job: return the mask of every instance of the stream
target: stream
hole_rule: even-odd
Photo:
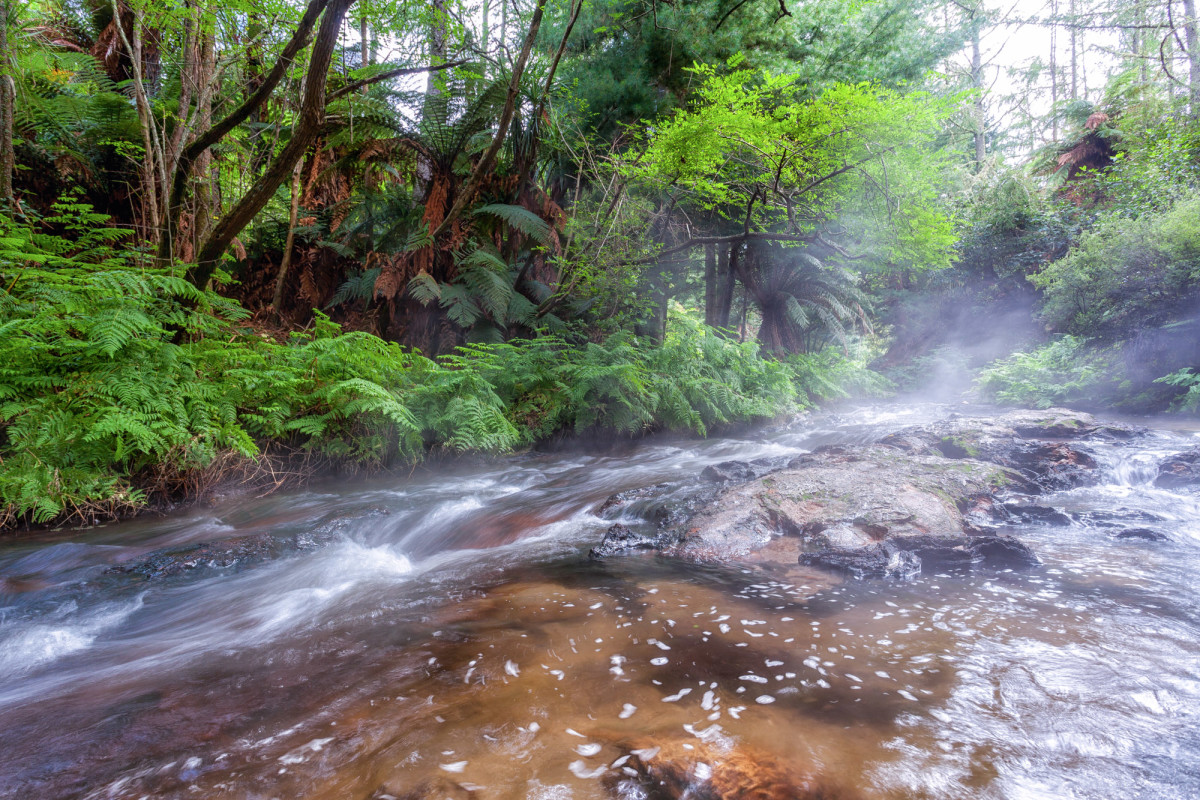
[[[1200,798],[1200,494],[1153,488],[1158,460],[1200,442],[1200,423],[1165,422],[1133,441],[1087,444],[1103,465],[1100,484],[1044,496],[1037,501],[1071,514],[1071,525],[1027,524],[1010,531],[1036,551],[1043,565],[1030,570],[923,574],[909,581],[843,579],[802,567],[777,572],[678,562],[649,553],[594,561],[587,554],[614,521],[596,516],[599,505],[614,492],[665,482],[686,485],[713,462],[803,453],[829,443],[863,443],[962,408],[918,404],[861,407],[814,415],[782,427],[709,440],[656,437],[595,452],[542,453],[419,469],[406,476],[324,482],[298,492],[228,498],[178,513],[92,529],[26,535],[0,545],[0,798],[447,798],[581,800],[653,797],[628,778],[630,751],[682,764],[700,779],[732,759],[766,772],[780,766],[812,777],[827,798]],[[1121,529],[1150,526],[1168,535],[1166,542],[1115,538]]]

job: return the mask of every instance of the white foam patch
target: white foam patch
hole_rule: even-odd
[[[602,765],[589,771],[586,764],[581,760],[577,760],[570,763],[568,767],[572,774],[581,779],[592,779],[597,778],[604,774],[608,769],[606,765]]]
[[[80,613],[74,601],[65,604],[37,621],[17,621],[0,626],[0,676],[9,678],[24,674],[39,667],[88,648],[104,632],[120,625],[143,605],[143,594],[126,603],[108,603]]]

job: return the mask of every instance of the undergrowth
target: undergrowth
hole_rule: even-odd
[[[173,270],[152,268],[145,257],[120,245],[126,236],[84,205],[63,201],[56,216],[31,227],[5,222],[0,236],[0,528],[31,522],[92,522],[133,512],[150,502],[194,493],[227,474],[242,476],[264,461],[264,452],[285,453],[312,463],[375,467],[414,463],[430,450],[507,452],[563,431],[605,429],[632,435],[661,427],[706,433],[723,423],[769,418],[841,391],[839,381],[855,375],[833,355],[799,358],[790,364],[763,359],[754,344],[731,341],[675,307],[664,342],[652,347],[627,334],[580,344],[557,336],[469,346],[436,361],[363,332],[345,332],[319,313],[311,330],[294,333],[281,341],[255,331],[241,306],[210,291],[198,291]]]
[[[1087,339],[1068,335],[1027,352],[1018,352],[996,361],[981,371],[975,383],[986,398],[1005,404],[1041,408],[1062,404],[1094,404],[1101,392],[1111,387],[1116,366],[1110,356],[1088,347]]]

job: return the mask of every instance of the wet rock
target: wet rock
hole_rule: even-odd
[[[1023,479],[1015,472],[995,465],[931,455],[901,454],[890,448],[876,447],[828,447],[791,460],[785,468],[744,483],[727,486],[681,525],[679,543],[666,549],[668,554],[699,561],[741,561],[765,566],[783,538],[797,541],[793,564],[821,567],[850,575],[904,577],[920,571],[923,560],[929,569],[997,562],[1007,567],[1013,560],[1013,551],[1023,549],[1024,562],[1036,564],[1036,557],[1024,547],[967,520],[990,519],[996,492]]]
[[[1140,528],[1128,528],[1116,533],[1115,538],[1125,540],[1164,541],[1170,541],[1169,537],[1164,533],[1155,529],[1138,527]]]
[[[1030,548],[1019,540],[1008,536],[988,536],[972,541],[970,548],[988,566],[997,569],[1023,569],[1039,565],[1040,561]]]
[[[277,557],[285,548],[284,542],[266,533],[261,533],[209,542],[186,545],[153,552],[146,558],[130,563],[116,565],[106,571],[110,574],[135,574],[146,578],[157,579],[177,576],[197,570],[224,569]]]
[[[921,559],[913,553],[900,549],[892,543],[886,542],[851,549],[840,549],[832,548],[800,554],[799,561],[802,565],[822,568],[859,578],[878,577],[905,579],[919,574],[922,569]]]
[[[161,580],[216,570],[241,569],[297,552],[316,548],[329,543],[342,525],[334,524],[307,533],[288,536],[277,536],[264,532],[166,548],[152,552],[142,558],[110,567],[105,572],[105,576],[132,577],[141,580]]]
[[[1051,409],[1043,412],[1017,411],[991,418],[952,418],[926,426],[910,428],[883,437],[878,443],[912,454],[935,454],[954,459],[971,458],[1016,469],[1026,479],[1026,492],[1054,491],[1095,482],[1097,463],[1094,456],[1077,441],[1092,438],[1111,439],[1138,435],[1135,429],[1097,423],[1091,416],[1059,409]]]
[[[1036,555],[1023,543],[1012,537],[1000,535],[954,537],[941,536],[902,537],[853,550],[831,548],[803,554],[800,558],[801,564],[829,569],[859,578],[868,577],[907,578],[925,572],[970,568],[981,564],[996,569],[1032,567],[1041,563]]]
[[[635,503],[659,499],[670,490],[670,485],[664,483],[624,491],[611,495],[597,508],[597,514],[603,516],[612,516],[614,512],[619,513],[629,506]]]
[[[1057,526],[1064,526],[1072,524],[1073,520],[1071,516],[1055,508],[1031,504],[1023,504],[1007,503],[1001,505],[998,512],[1002,520],[1009,524],[1037,524]]]
[[[757,477],[756,470],[749,463],[735,460],[723,462],[706,467],[701,473],[701,477],[706,480],[715,483],[743,482]]]
[[[1130,523],[1153,523],[1164,522],[1166,518],[1151,512],[1123,507],[1119,507],[1112,510],[1093,510],[1081,513],[1078,517],[1082,523],[1094,527],[1108,528],[1121,527],[1128,527]]]
[[[1200,447],[1196,447],[1189,450],[1170,456],[1161,463],[1155,481],[1155,485],[1160,488],[1178,488],[1182,487],[1200,485]]]
[[[624,525],[617,523],[608,528],[601,543],[590,550],[589,556],[594,559],[601,559],[640,550],[662,549],[676,543],[679,538],[673,533],[661,530],[641,531],[631,529]]]
[[[1127,438],[1138,435],[1138,429],[1100,423],[1091,416],[1062,409],[1011,412],[992,418],[955,417],[887,435],[874,446],[830,445],[784,461],[731,461],[713,465],[701,473],[708,490],[694,490],[684,496],[676,489],[657,487],[615,495],[601,509],[644,517],[655,529],[641,534],[615,528],[592,553],[598,557],[640,549],[661,549],[669,555],[700,561],[738,561],[766,567],[793,553],[797,563],[862,576],[902,576],[921,566],[926,570],[983,565],[1005,568],[1037,565],[1037,557],[1025,544],[1001,533],[1002,526],[1018,524],[1068,525],[1073,517],[1050,507],[999,502],[998,494],[1033,494],[1089,484],[1098,480],[1098,461],[1083,443],[1089,440]],[[781,536],[799,542],[794,548],[778,545]]]
[[[604,785],[613,798],[653,798],[657,800],[844,800],[854,800],[861,795],[836,785],[818,775],[804,773],[769,756],[746,747],[720,748],[707,744],[689,742],[686,749],[682,743],[658,740],[648,740],[628,747],[628,754],[621,761],[621,769],[605,777]]]

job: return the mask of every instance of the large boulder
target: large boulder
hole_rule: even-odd
[[[1004,467],[967,459],[949,459],[939,455],[907,454],[885,447],[828,447],[792,460],[786,467],[749,481],[728,486],[672,532],[679,541],[665,548],[667,554],[698,561],[778,563],[780,554],[804,565],[828,568],[858,576],[907,576],[926,568],[938,569],[987,563],[1005,567],[1036,563],[1036,556],[1019,542],[973,522],[990,514],[997,492],[1024,483],[1021,475]]]
[[[1001,465],[1018,471],[1028,482],[1028,491],[1055,491],[1093,483],[1098,480],[1097,461],[1084,443],[1090,440],[1121,440],[1139,435],[1138,429],[1098,422],[1091,415],[1060,409],[1049,409],[1042,411],[1015,411],[989,418],[955,417],[927,425],[909,428],[884,437],[879,443],[910,453],[935,454],[954,459],[974,459]]]
[[[1176,488],[1200,485],[1200,445],[1186,451],[1172,455],[1160,463],[1157,476],[1155,480],[1155,485],[1160,488]]]

